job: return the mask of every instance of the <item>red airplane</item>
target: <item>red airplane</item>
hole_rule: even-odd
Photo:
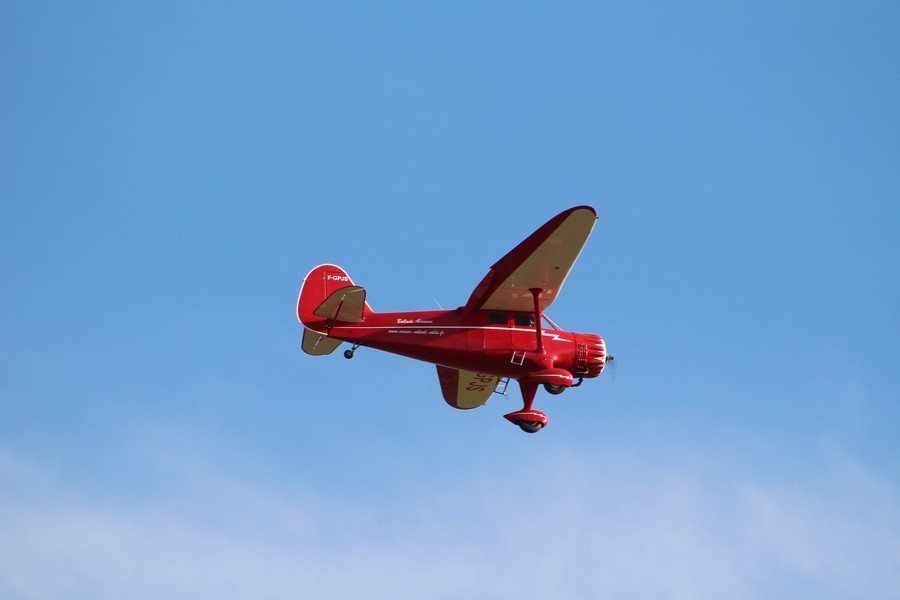
[[[365,288],[354,285],[345,271],[329,263],[315,268],[305,277],[298,300],[297,316],[305,327],[301,348],[310,355],[328,355],[345,340],[353,345],[343,355],[351,359],[357,347],[364,346],[435,364],[444,399],[452,408],[471,409],[485,404],[493,392],[503,393],[510,378],[518,381],[524,401],[524,409],[504,415],[506,419],[532,434],[549,424],[546,414],[532,407],[539,384],[554,395],[581,384],[584,378],[596,378],[613,358],[600,335],[565,332],[543,313],[556,297],[597,221],[596,211],[588,206],[577,206],[555,216],[493,265],[472,293],[467,303],[457,309],[404,312],[375,312],[367,305]]]

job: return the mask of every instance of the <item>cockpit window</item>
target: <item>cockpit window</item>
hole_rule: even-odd
[[[534,326],[534,317],[530,315],[517,315],[515,318],[515,324],[518,326]]]
[[[503,313],[489,313],[488,321],[490,325],[491,324],[508,325],[508,318],[507,314]]]

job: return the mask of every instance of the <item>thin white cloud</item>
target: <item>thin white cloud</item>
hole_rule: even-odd
[[[852,462],[837,462],[801,482],[778,481],[689,466],[676,470],[608,460],[587,464],[568,455],[538,466],[541,477],[525,483],[514,476],[476,472],[463,486],[442,486],[440,490],[413,490],[386,506],[372,506],[373,498],[358,497],[341,500],[238,480],[194,465],[187,475],[193,485],[144,502],[129,502],[73,486],[77,483],[13,459],[7,452],[0,461],[0,595],[6,598],[273,598],[296,597],[324,598],[591,597],[671,598],[843,597],[892,598],[900,591],[900,504],[891,485]]]

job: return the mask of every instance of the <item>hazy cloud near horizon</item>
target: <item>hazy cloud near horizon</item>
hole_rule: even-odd
[[[568,453],[546,458],[534,468],[542,475],[527,484],[517,480],[525,471],[500,474],[477,470],[471,476],[480,485],[466,488],[451,480],[437,493],[410,485],[387,507],[372,507],[363,489],[355,497],[325,498],[310,489],[258,485],[193,461],[188,467],[179,455],[135,466],[168,473],[170,484],[165,502],[100,493],[84,488],[63,473],[50,473],[5,451],[0,464],[0,591],[7,598],[77,597],[108,598],[208,597],[245,598],[321,597],[325,598],[508,597],[527,595],[562,598],[586,591],[599,597],[668,598],[752,598],[789,595],[798,588],[822,598],[893,598],[900,588],[900,503],[889,483],[856,462],[832,455],[820,469],[791,480],[729,472],[728,461],[709,456],[677,468],[599,457],[594,462]]]

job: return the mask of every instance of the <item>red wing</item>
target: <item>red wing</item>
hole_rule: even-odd
[[[555,299],[591,232],[597,219],[596,211],[590,206],[579,206],[564,211],[546,223],[492,266],[489,272],[474,290],[465,307],[470,310],[479,308],[493,310],[533,311],[533,297],[529,289],[540,288],[541,310],[546,309]]]

